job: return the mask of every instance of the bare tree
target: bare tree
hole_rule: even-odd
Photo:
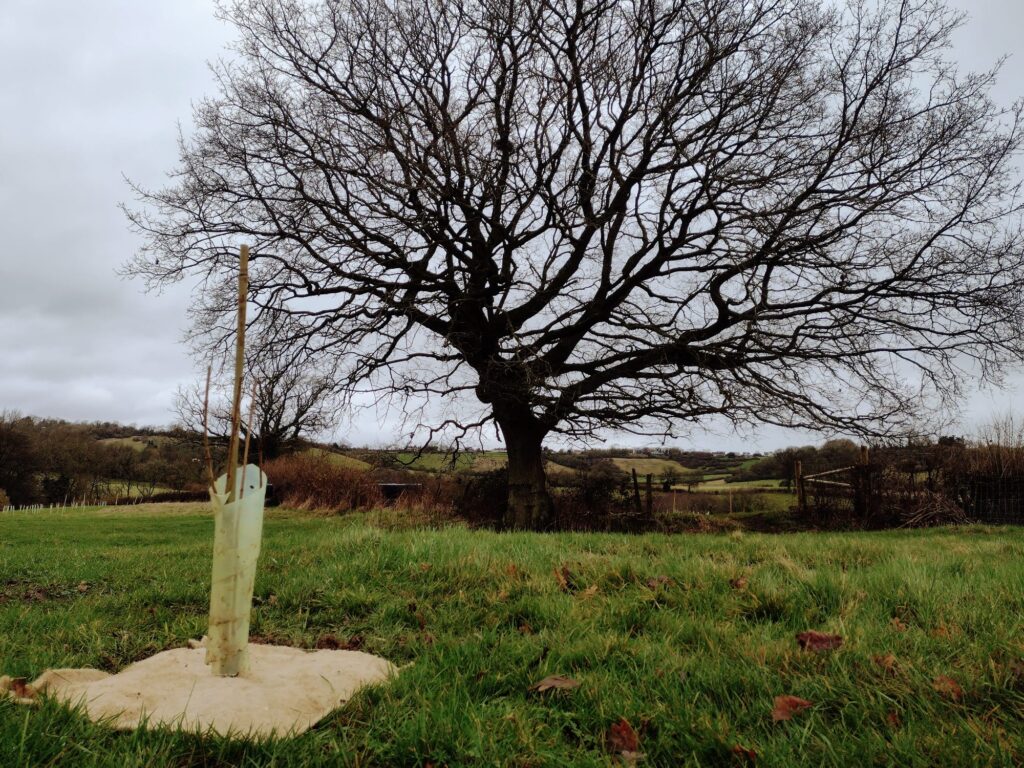
[[[336,427],[344,405],[344,383],[332,361],[318,362],[291,336],[292,324],[276,324],[268,328],[264,322],[248,340],[244,380],[249,382],[248,406],[252,411],[251,450],[268,460],[325,431]],[[231,382],[226,378],[213,379],[208,397],[205,380],[179,390],[175,406],[180,424],[193,434],[206,429],[213,439],[226,444],[231,428]],[[248,417],[244,417],[241,426],[243,436],[249,428]]]
[[[264,313],[289,315],[303,325],[307,348],[349,360],[349,382],[410,398],[473,393],[483,406],[432,425],[464,431],[496,421],[509,451],[509,524],[542,529],[553,521],[540,444],[551,432],[583,437],[608,427],[669,434],[708,417],[873,434],[899,429],[924,407],[952,403],[965,368],[991,375],[1021,355],[1021,233],[1012,160],[1021,145],[1020,106],[1000,108],[987,96],[996,72],[962,75],[943,57],[960,18],[937,0],[851,0],[841,9],[815,0],[353,0],[238,0],[225,12],[239,30],[237,57],[218,66],[220,95],[197,106],[195,136],[182,141],[180,165],[168,189],[140,192],[143,209],[129,214],[149,243],[128,270],[157,286],[189,276],[206,277],[196,316],[201,329],[221,327],[231,296],[210,286],[228,285],[238,242],[252,243],[251,300]]]

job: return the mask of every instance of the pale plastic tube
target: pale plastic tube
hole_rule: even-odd
[[[248,636],[256,566],[260,550],[267,479],[257,466],[249,465],[236,471],[236,501],[228,502],[226,491],[226,474],[217,479],[210,493],[215,519],[215,529],[210,610],[206,662],[216,676],[236,676],[248,672]]]

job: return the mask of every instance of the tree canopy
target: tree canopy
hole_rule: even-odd
[[[197,106],[195,132],[182,140],[180,164],[165,190],[138,190],[144,205],[130,216],[149,241],[129,270],[158,285],[196,274],[205,278],[195,314],[200,327],[215,325],[231,307],[229,286],[238,242],[252,244],[251,300],[262,313],[287,314],[303,325],[307,347],[342,360],[349,384],[407,397],[475,395],[430,427],[466,430],[496,421],[509,451],[510,525],[544,527],[552,520],[539,446],[551,432],[584,437],[606,427],[667,434],[711,416],[869,434],[900,429],[925,406],[947,403],[960,392],[964,368],[990,374],[1021,355],[1021,230],[1013,158],[1021,146],[1020,105],[1000,107],[987,95],[996,73],[962,74],[947,60],[950,36],[962,19],[937,1],[853,0],[840,8],[815,0],[395,0],[239,0],[226,9],[239,34],[236,56],[217,65],[220,93]]]

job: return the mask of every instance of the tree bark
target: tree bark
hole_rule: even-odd
[[[547,431],[539,426],[532,414],[527,413],[512,413],[497,417],[506,445],[508,464],[508,495],[505,525],[513,529],[538,531],[551,530],[555,525],[554,505],[546,486],[546,478],[541,444]]]

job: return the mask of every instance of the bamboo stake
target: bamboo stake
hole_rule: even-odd
[[[229,443],[226,490],[229,502],[235,500],[235,485],[239,451],[239,436],[241,417],[241,397],[244,360],[244,341],[246,322],[246,304],[248,289],[248,271],[249,249],[247,245],[241,245],[240,252],[238,296],[238,311],[236,345],[230,439]]]

